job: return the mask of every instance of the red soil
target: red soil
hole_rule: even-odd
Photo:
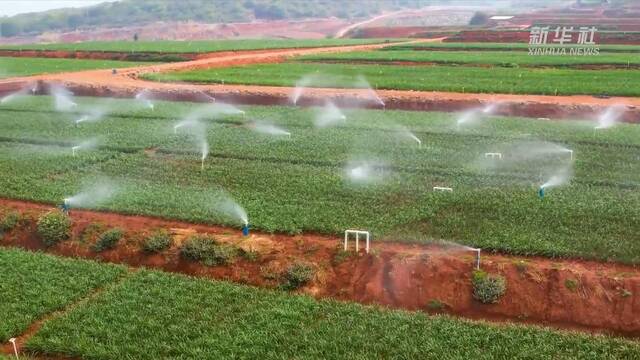
[[[346,257],[341,263],[336,257],[342,245],[342,238],[309,234],[296,236],[256,233],[244,239],[237,229],[200,225],[140,216],[73,210],[73,239],[46,249],[35,235],[33,221],[6,235],[0,245],[47,251],[59,255],[96,259],[102,261],[154,268],[209,278],[226,280],[266,287],[277,285],[277,275],[290,264],[301,261],[313,264],[317,270],[316,278],[301,291],[320,298],[332,298],[369,304],[379,304],[401,309],[443,312],[476,319],[531,323],[588,331],[600,331],[635,337],[640,336],[640,268],[617,264],[575,260],[553,260],[540,258],[482,254],[482,270],[504,276],[507,283],[507,293],[497,304],[485,305],[473,299],[470,279],[474,266],[474,254],[461,249],[373,241],[371,254],[361,253]],[[206,233],[214,235],[219,239],[259,253],[259,259],[255,261],[240,259],[228,266],[208,267],[180,258],[177,245],[159,255],[146,255],[140,251],[142,237],[158,228],[170,229],[178,245],[189,234]],[[92,222],[125,229],[127,234],[116,249],[95,254],[90,248],[92,240],[82,243],[80,234]],[[1,199],[0,206],[18,210],[31,220],[51,208],[46,205]],[[434,300],[441,302],[444,307],[436,309],[427,305]],[[576,284],[575,289],[567,285],[568,281]]]

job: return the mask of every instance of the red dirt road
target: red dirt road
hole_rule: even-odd
[[[435,246],[372,242],[372,254],[358,253],[340,259],[341,238],[308,234],[295,236],[254,233],[248,238],[242,237],[238,229],[192,224],[155,218],[88,211],[72,210],[73,239],[45,249],[35,234],[34,219],[40,214],[48,210],[51,206],[12,200],[0,200],[0,208],[16,209],[31,221],[5,236],[0,246],[15,246],[67,256],[98,259],[102,261],[154,268],[215,279],[221,279],[265,287],[277,286],[278,274],[290,264],[299,261],[313,264],[318,271],[314,280],[301,291],[319,298],[330,298],[418,311],[443,312],[475,319],[531,323],[587,331],[600,331],[634,337],[640,336],[640,268],[609,263],[482,254],[482,270],[504,276],[507,283],[506,295],[496,304],[483,305],[472,298],[471,276],[476,256],[462,248],[444,248]],[[185,237],[197,233],[208,233],[223,241],[260,253],[258,260],[239,259],[229,266],[208,267],[180,258],[178,245]],[[126,235],[116,249],[96,254],[90,247],[95,238],[83,242],[79,240],[83,231],[92,223],[125,229]],[[176,244],[162,254],[148,255],[140,251],[140,244],[145,235],[159,228],[171,230]],[[440,302],[442,307],[433,307],[434,301]]]
[[[348,46],[306,49],[266,50],[261,51],[214,54],[207,58],[184,62],[144,66],[136,68],[122,69],[115,76],[108,70],[97,70],[0,80],[0,93],[10,91],[21,85],[31,81],[40,81],[45,85],[49,83],[63,83],[78,95],[97,96],[130,97],[144,89],[149,89],[159,98],[169,100],[184,100],[201,101],[198,92],[204,92],[218,100],[243,104],[285,105],[290,103],[289,96],[294,89],[286,87],[229,85],[205,85],[162,83],[143,81],[138,78],[140,73],[173,71],[263,63],[279,62],[293,56],[326,52],[354,51],[381,48],[389,44]],[[624,120],[628,122],[640,122],[640,99],[618,97],[601,99],[590,96],[552,96],[489,94],[468,94],[441,92],[407,91],[382,90],[377,93],[384,101],[387,109],[400,109],[422,111],[459,111],[498,101],[501,105],[496,113],[504,115],[553,118],[592,118],[608,106],[616,104],[625,104],[629,107]],[[342,106],[351,106],[355,103],[366,103],[366,92],[352,89],[307,89],[298,104],[303,106],[323,104],[328,98]],[[440,41],[443,39],[418,40],[419,41]],[[379,105],[371,104],[373,108]]]

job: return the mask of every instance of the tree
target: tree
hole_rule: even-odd
[[[485,13],[481,12],[476,12],[471,19],[469,23],[469,25],[475,26],[487,24],[489,20],[489,16]]]
[[[5,21],[0,24],[0,32],[3,37],[10,37],[18,35],[21,31],[20,27],[15,23],[9,21]]]

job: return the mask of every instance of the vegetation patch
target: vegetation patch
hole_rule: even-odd
[[[167,231],[162,229],[154,232],[143,240],[142,246],[142,250],[147,253],[159,253],[169,248],[173,244],[173,240],[170,233]]]
[[[297,262],[290,265],[284,272],[282,275],[281,289],[290,291],[297,289],[304,286],[310,282],[315,275],[316,271],[314,266],[310,264],[301,262]]]
[[[81,260],[60,258],[40,253],[34,253],[16,249],[0,248],[0,262],[2,270],[0,274],[0,320],[0,343],[6,343],[9,338],[19,336],[35,321],[52,312],[60,309],[84,296],[96,288],[113,281],[125,271],[123,267]]]
[[[566,279],[565,282],[565,287],[572,292],[576,292],[578,288],[579,284],[579,282],[575,279]]]
[[[195,235],[185,240],[182,245],[180,251],[181,255],[186,259],[202,262],[204,264],[208,266],[226,265],[233,262],[240,253],[239,249],[232,245],[220,243],[213,237],[206,235]]]
[[[8,232],[12,230],[19,225],[20,219],[21,221],[21,216],[19,212],[15,211],[9,211],[3,214],[0,214],[0,233],[4,232]]]
[[[177,356],[193,359],[249,358],[254,359],[376,359],[392,357],[404,357],[420,359],[462,359],[485,358],[518,359],[529,355],[542,358],[632,359],[640,352],[640,345],[633,341],[519,325],[495,325],[458,319],[443,315],[431,316],[418,312],[408,312],[335,301],[319,301],[310,297],[160,272],[142,270],[125,279],[122,283],[101,293],[98,298],[74,308],[62,316],[47,322],[27,343],[26,350],[40,353],[71,354],[79,358],[125,359],[165,359]]]
[[[117,228],[113,228],[102,233],[98,238],[96,242],[91,248],[96,252],[101,252],[107,250],[113,249],[118,243],[122,238],[124,234],[123,230]]]
[[[67,215],[61,211],[57,210],[52,210],[40,216],[37,222],[37,232],[43,243],[47,246],[52,246],[62,241],[69,239],[71,234],[71,221]]]
[[[472,281],[473,289],[473,297],[477,300],[485,304],[492,304],[497,303],[504,294],[506,290],[506,279],[500,275],[490,274],[480,270],[478,270],[473,273]]]

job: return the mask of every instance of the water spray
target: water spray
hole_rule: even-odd
[[[16,342],[16,338],[11,338],[10,337],[9,342],[12,343],[15,356],[17,360],[19,360],[17,347]]]
[[[314,120],[314,126],[317,128],[324,128],[336,125],[340,123],[344,123],[347,119],[344,113],[336,106],[331,101],[327,101],[325,106],[320,109]]]
[[[598,122],[594,129],[594,135],[597,130],[607,129],[613,127],[618,123],[620,119],[624,114],[625,110],[624,106],[620,105],[612,105],[607,108],[604,113],[600,115],[597,121]]]
[[[151,100],[151,96],[149,91],[145,89],[135,95],[135,99],[141,102],[148,108],[153,111],[155,107],[154,103]]]
[[[272,124],[261,122],[255,122],[250,128],[255,131],[259,133],[277,136],[286,136],[289,138],[291,137],[291,133],[288,131]]]

